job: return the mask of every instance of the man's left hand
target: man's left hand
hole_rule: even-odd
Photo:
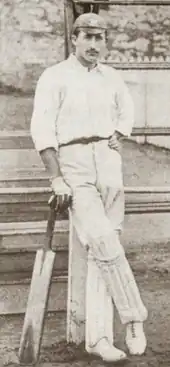
[[[121,145],[120,140],[122,136],[123,135],[118,132],[116,130],[113,135],[109,138],[108,144],[109,148],[113,149],[119,152],[120,154],[121,150]]]

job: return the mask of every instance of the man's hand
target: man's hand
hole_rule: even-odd
[[[109,148],[113,149],[119,152],[120,154],[121,150],[121,145],[120,141],[123,136],[119,132],[115,131],[113,135],[110,138],[108,142],[108,144]]]
[[[68,185],[66,184],[61,176],[59,176],[51,180],[51,185],[52,189],[56,196],[57,201],[56,202],[56,208],[58,212],[62,212],[68,208],[71,203],[71,197],[72,199],[71,191]]]

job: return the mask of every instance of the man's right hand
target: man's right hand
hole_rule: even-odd
[[[56,196],[56,208],[58,212],[62,212],[68,208],[71,203],[72,193],[71,195],[71,190],[67,184],[65,182],[62,177],[63,176],[59,176],[51,180],[51,186],[53,191]]]

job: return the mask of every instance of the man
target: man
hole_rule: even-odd
[[[120,146],[120,141],[122,137],[130,135],[133,123],[133,104],[127,88],[117,71],[110,67],[100,64],[98,60],[105,53],[107,37],[107,26],[103,18],[96,14],[86,13],[77,18],[73,26],[72,39],[74,53],[66,60],[45,70],[38,82],[35,95],[34,108],[31,124],[31,132],[36,148],[39,152],[50,177],[51,185],[58,198],[57,204],[60,211],[68,206],[72,195],[71,210],[75,227],[82,243],[88,251],[88,268],[86,302],[86,349],[88,353],[99,355],[105,361],[109,362],[120,361],[126,358],[126,354],[113,345],[113,302],[117,309],[122,323],[126,325],[126,343],[130,354],[142,355],[146,347],[146,339],[143,329],[143,323],[147,317],[147,311],[141,299],[138,288],[119,239],[124,215],[124,202]]]

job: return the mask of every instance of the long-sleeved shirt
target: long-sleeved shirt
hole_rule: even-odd
[[[96,67],[90,70],[82,65],[72,53],[67,60],[46,69],[40,77],[37,84],[34,101],[34,105],[31,123],[31,133],[37,152],[53,146],[57,151],[60,144],[65,144],[73,140],[82,138],[99,137],[106,138],[112,135],[116,130],[126,136],[130,136],[134,120],[134,114],[133,103],[127,87],[123,80],[117,71],[109,66],[98,63]]]

